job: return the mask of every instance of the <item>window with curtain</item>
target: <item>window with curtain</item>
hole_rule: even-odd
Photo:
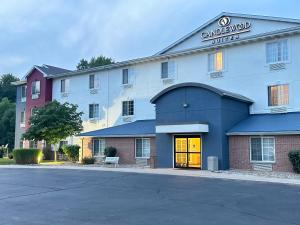
[[[89,118],[91,119],[95,118],[99,118],[99,104],[90,104],[89,107]]]
[[[221,72],[223,69],[223,53],[222,51],[218,51],[214,53],[210,53],[208,56],[208,72]]]
[[[122,116],[130,116],[134,115],[134,101],[132,100],[128,101],[123,101],[122,104]]]
[[[105,145],[105,140],[103,139],[93,139],[93,156],[97,157],[98,156],[103,156],[104,154],[104,150],[106,146]]]
[[[288,61],[288,41],[286,40],[282,40],[280,41],[270,42],[266,44],[266,61],[268,64],[284,62]]]
[[[277,85],[269,86],[268,89],[268,104],[269,106],[273,106],[288,105],[289,103],[289,85],[287,84],[283,85]]]
[[[135,148],[136,158],[149,158],[150,156],[150,139],[148,138],[138,138],[136,139]]]
[[[266,162],[274,162],[275,160],[275,141],[274,137],[253,137],[250,139],[251,141],[250,145],[251,149],[251,161]]]

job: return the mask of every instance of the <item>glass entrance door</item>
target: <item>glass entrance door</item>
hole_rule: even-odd
[[[201,168],[201,140],[200,136],[175,136],[174,139],[174,166],[177,168]]]

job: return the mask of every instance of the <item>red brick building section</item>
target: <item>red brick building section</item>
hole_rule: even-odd
[[[292,150],[296,150],[300,149],[300,135],[277,135],[279,136],[274,136],[275,140],[275,162],[272,167],[273,171],[279,171],[292,172],[292,166],[289,160],[288,156],[288,152]],[[233,169],[242,169],[249,170],[253,169],[253,165],[250,161],[250,136],[229,136],[229,146],[230,168]]]

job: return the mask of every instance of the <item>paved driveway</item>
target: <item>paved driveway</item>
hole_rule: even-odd
[[[154,225],[183,224],[190,225],[199,224],[208,225],[215,224],[242,225],[247,224],[264,225],[268,224],[279,225],[300,224],[300,186],[295,186],[278,184],[227,180],[174,176],[93,171],[73,170],[37,169],[0,169],[0,224],[27,225],[85,225],[89,224],[106,225]]]

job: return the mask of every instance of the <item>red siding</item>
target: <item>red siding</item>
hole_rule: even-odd
[[[31,109],[36,107],[36,108],[44,106],[44,105],[50,101],[52,101],[52,80],[46,80],[41,72],[35,69],[28,75],[27,80],[27,85],[26,106],[26,129],[28,129],[29,124],[29,120],[31,112]],[[31,86],[33,81],[37,81],[38,79],[40,82],[40,93],[39,98],[35,99],[32,99],[31,92]]]

